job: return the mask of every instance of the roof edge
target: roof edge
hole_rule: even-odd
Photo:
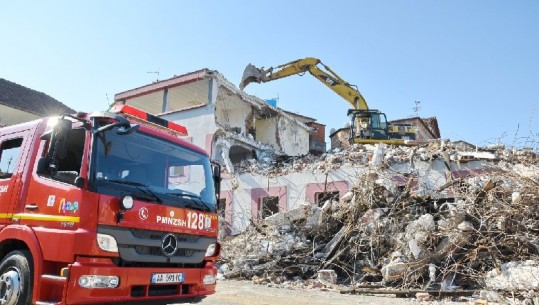
[[[177,76],[164,80],[156,82],[132,89],[115,94],[114,102],[116,102],[133,98],[143,95],[155,92],[167,88],[171,88],[175,87],[202,79],[206,78],[209,70],[207,68],[203,68],[203,69]]]

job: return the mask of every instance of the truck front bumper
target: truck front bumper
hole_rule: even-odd
[[[155,268],[133,267],[118,267],[109,259],[91,260],[84,262],[77,262],[70,266],[65,297],[65,304],[72,304],[123,303],[127,302],[140,303],[146,302],[157,304],[177,303],[186,302],[215,293],[215,280],[217,273],[217,268],[211,263],[202,268]],[[117,288],[84,288],[79,284],[80,277],[89,275],[105,277],[109,276],[118,277]],[[183,281],[179,283],[171,283],[151,284],[153,274],[178,274],[183,273]]]

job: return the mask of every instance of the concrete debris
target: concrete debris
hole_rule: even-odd
[[[528,260],[523,262],[512,262],[501,264],[501,270],[495,269],[488,272],[485,279],[485,283],[487,288],[497,291],[504,291],[509,292],[517,290],[518,291],[539,291],[539,261]]]
[[[464,159],[458,156],[468,156],[465,163],[472,161],[486,161],[490,164],[495,164],[494,169],[509,170],[518,175],[539,181],[539,176],[537,172],[538,155],[528,149],[514,150],[506,149],[501,146],[496,150],[478,152],[474,151],[464,151],[456,150],[452,142],[431,142],[427,146],[417,147],[410,147],[404,146],[390,147],[384,144],[372,145],[355,144],[346,149],[335,149],[320,156],[309,155],[296,157],[288,157],[276,154],[270,157],[244,160],[235,164],[237,173],[255,173],[269,175],[285,175],[292,172],[327,172],[338,168],[347,163],[369,166],[373,169],[377,169],[381,166],[388,166],[394,164],[414,164],[414,160],[425,161],[431,161],[437,159],[444,160],[448,164],[453,161],[460,165],[459,159]],[[536,165],[530,168],[530,164]]]
[[[334,285],[337,284],[337,275],[335,271],[333,270],[319,270],[318,273],[318,279],[329,283]]]
[[[363,164],[369,169],[358,178],[353,188],[341,198],[340,202],[326,201],[320,207],[309,204],[253,222],[243,233],[222,240],[222,264],[219,272],[226,278],[244,278],[267,282],[284,283],[297,280],[314,281],[320,277],[325,282],[347,286],[364,285],[379,285],[388,289],[453,291],[480,290],[485,298],[491,300],[508,296],[525,299],[537,298],[539,291],[539,160],[532,151],[509,150],[500,145],[487,152],[459,152],[451,148],[450,142],[422,147],[400,147],[357,145],[317,157],[307,156],[287,160],[277,164],[265,164],[246,162],[237,165],[242,171],[278,175],[306,170],[328,172],[346,163]],[[417,175],[420,162],[442,160],[448,170],[441,170],[447,183],[440,185],[432,181],[438,177],[430,173]],[[397,174],[402,178],[395,179],[394,164],[414,164],[411,172]],[[461,170],[453,164],[479,161],[481,165],[472,169]],[[428,300],[431,296],[417,293],[417,299]]]

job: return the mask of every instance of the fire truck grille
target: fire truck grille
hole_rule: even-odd
[[[204,256],[206,251],[209,246],[217,241],[217,237],[212,237],[147,230],[125,228],[109,226],[98,226],[98,233],[110,235],[114,237],[118,245],[121,260],[125,262],[140,263],[171,264],[199,264],[203,262]]]
[[[135,249],[138,254],[143,255],[162,255],[163,253],[162,249],[158,247],[135,246]],[[178,249],[174,255],[175,256],[185,257],[189,257],[193,255],[196,251],[197,250],[189,249]]]
[[[131,229],[132,234],[137,238],[144,239],[163,240],[164,236],[168,234],[168,232],[160,232],[144,230],[135,229]],[[183,234],[175,234],[175,235],[178,240],[178,241],[185,242],[192,242],[196,243],[200,237],[200,236],[195,235]]]

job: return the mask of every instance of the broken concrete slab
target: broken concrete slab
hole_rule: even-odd
[[[486,288],[496,291],[514,292],[515,291],[536,291],[539,296],[539,262],[535,260],[528,260],[526,261],[518,261],[505,263],[500,266],[501,270],[494,269],[488,272],[485,278]]]

